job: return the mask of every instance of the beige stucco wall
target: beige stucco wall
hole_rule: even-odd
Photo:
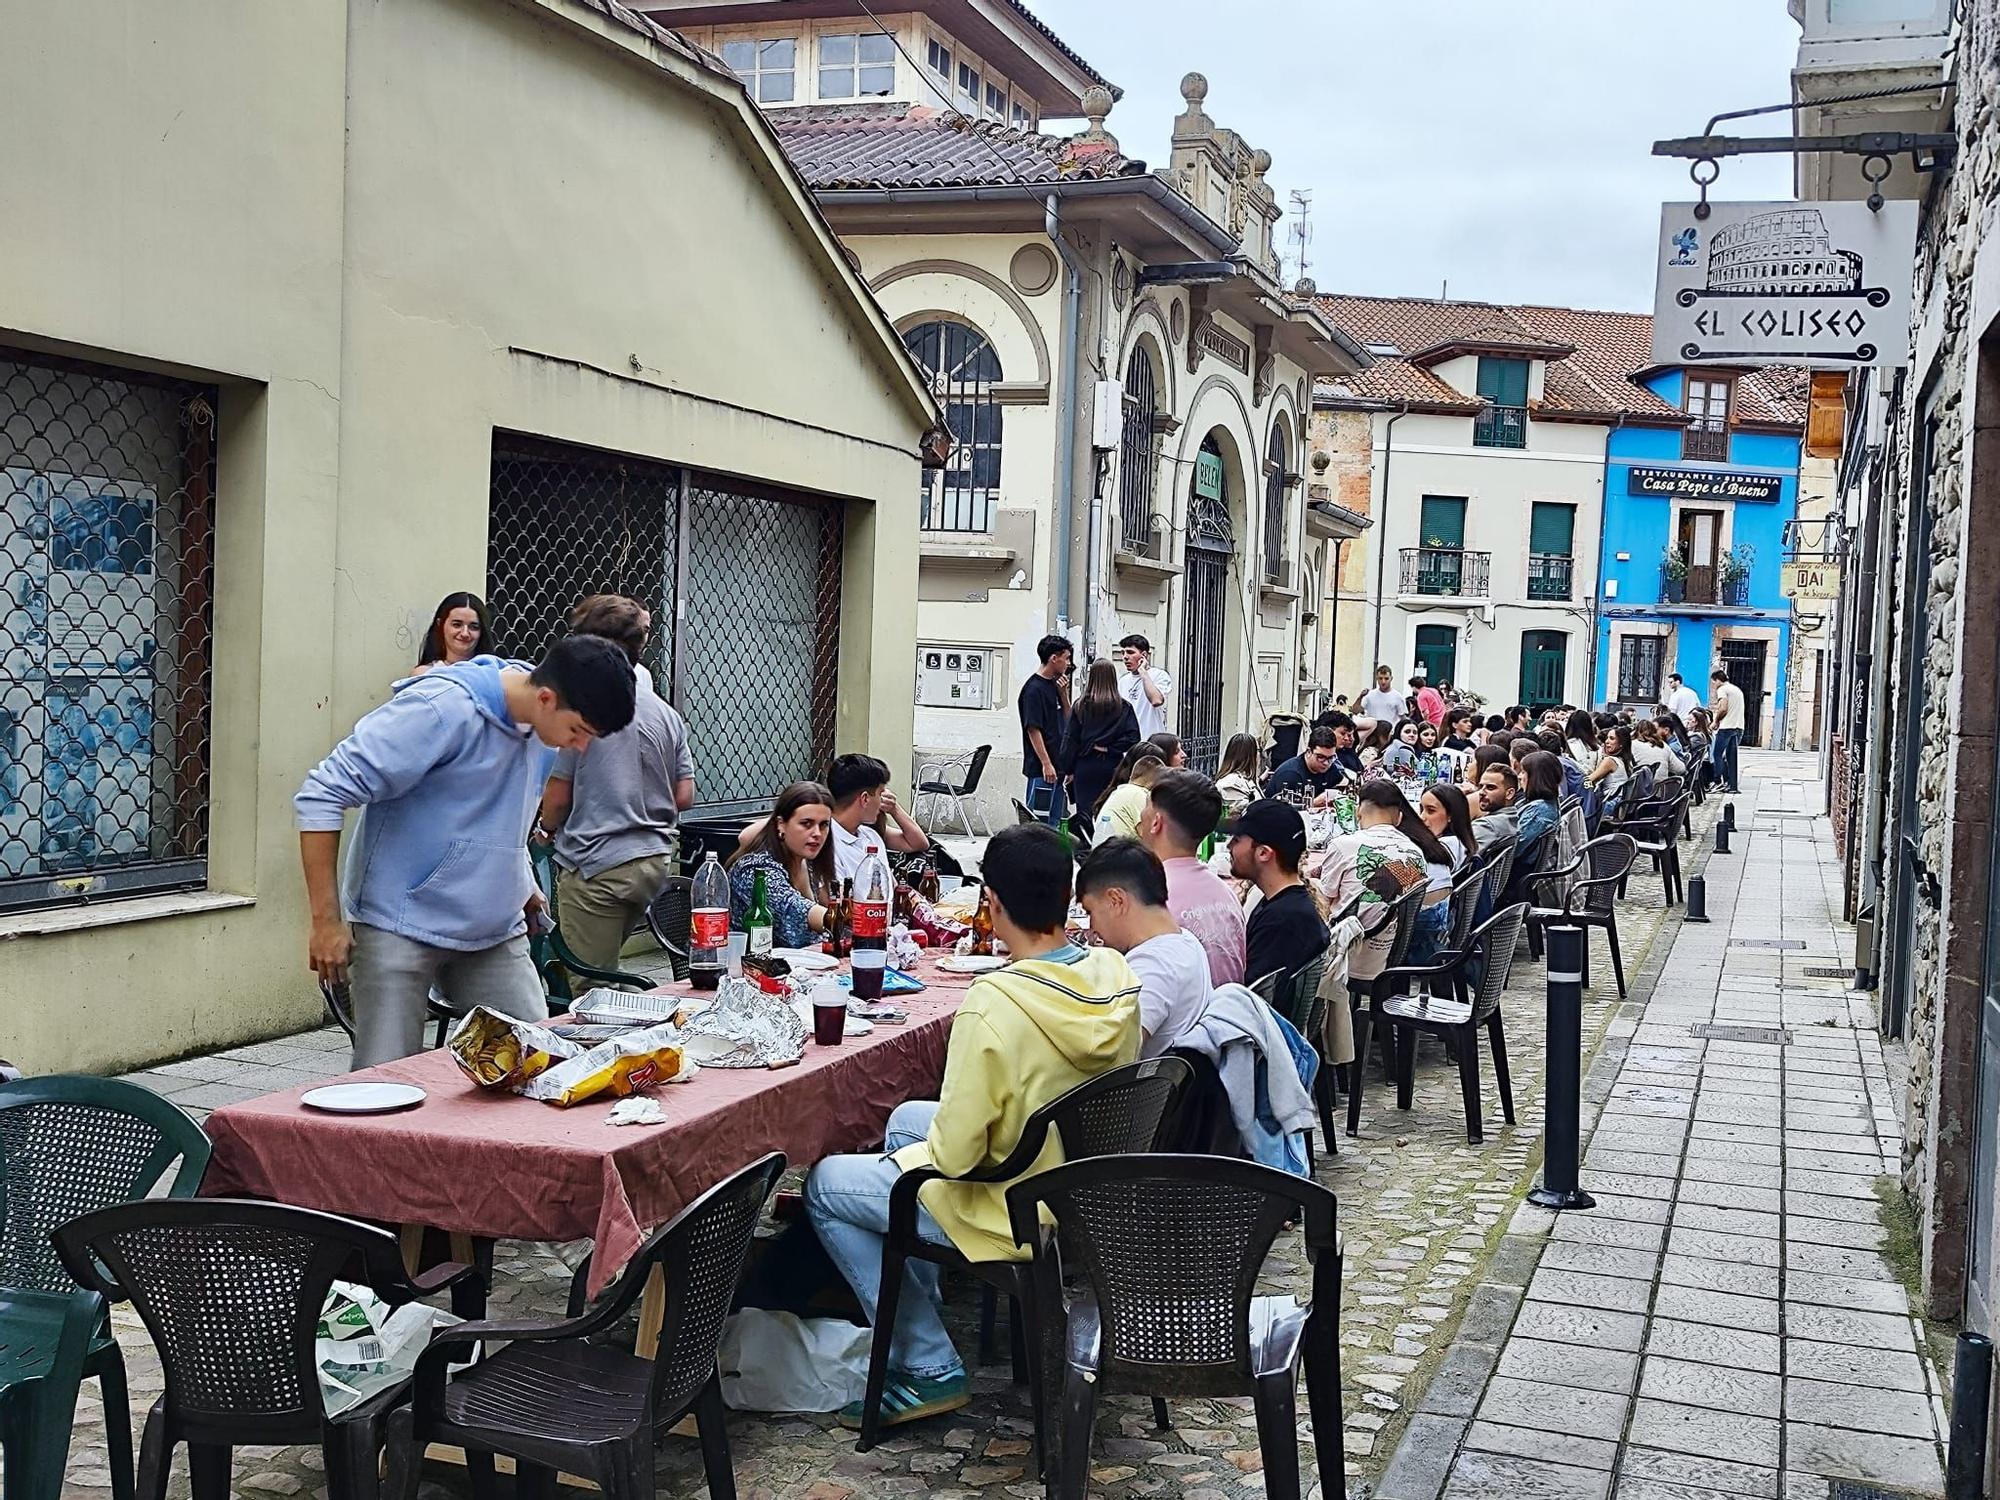
[[[933,415],[795,181],[775,168],[733,92],[588,10],[556,0],[403,0],[387,6],[340,0],[218,0],[195,8],[125,5],[109,28],[96,7],[33,7],[11,18],[0,56],[0,131],[10,143],[10,212],[0,216],[0,342],[58,345],[109,362],[155,361],[222,381],[209,894],[0,919],[0,1051],[32,1069],[106,1069],[283,1031],[316,1016],[290,799],[302,775],[408,663],[408,625],[446,591],[483,580],[490,444],[495,426],[658,457],[849,498],[838,736],[901,764],[912,736],[907,644],[914,631],[916,445]]]

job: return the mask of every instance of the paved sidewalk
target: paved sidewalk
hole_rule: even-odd
[[[1942,1494],[1940,1390],[1903,1285],[1885,1257],[1877,1188],[1898,1166],[1901,1125],[1869,999],[1845,988],[1851,934],[1838,920],[1837,871],[1809,757],[1746,753],[1733,852],[1706,862],[1710,925],[1681,925],[1651,996],[1612,1023],[1612,1040],[1586,1084],[1586,1129],[1598,1100],[1581,1179],[1599,1207],[1558,1216],[1524,1205],[1507,1240],[1518,1248],[1477,1291],[1457,1343],[1376,1494],[1384,1500],[1474,1500],[1492,1496],[1677,1500],[1748,1495],[1768,1500],[1826,1500],[1840,1477],[1921,1495]]]

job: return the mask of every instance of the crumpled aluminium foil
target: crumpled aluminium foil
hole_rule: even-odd
[[[686,1057],[703,1067],[738,1068],[772,1067],[796,1062],[802,1057],[809,1029],[787,1000],[764,992],[746,980],[724,976],[712,1005],[691,1017],[680,1030],[679,1043]]]

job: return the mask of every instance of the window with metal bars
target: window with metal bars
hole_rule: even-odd
[[[1685,409],[1693,420],[1683,435],[1683,457],[1720,461],[1728,461],[1730,413],[1733,390],[1731,381],[1690,375],[1687,380]]]
[[[0,348],[0,665],[0,911],[205,886],[208,842],[216,391],[208,386]]]
[[[1119,485],[1120,540],[1126,550],[1148,556],[1158,556],[1154,501],[1158,462],[1154,447],[1154,426],[1157,409],[1156,380],[1152,361],[1144,349],[1135,349],[1129,359],[1124,382]]]
[[[1617,698],[1620,702],[1653,704],[1660,701],[1665,639],[1658,636],[1623,636],[1620,642],[1618,668]]]
[[[926,375],[944,413],[954,441],[943,470],[926,471],[922,481],[922,530],[938,532],[991,533],[999,496],[1002,448],[1003,411],[992,389],[1002,378],[1000,362],[985,336],[962,323],[940,320],[917,325],[903,332],[904,342]]]
[[[502,433],[495,436],[490,495],[487,595],[497,637],[520,658],[535,659],[563,633],[570,608],[592,592],[619,592],[645,603],[657,622],[645,664],[688,723],[699,805],[714,812],[765,804],[785,783],[820,774],[832,754],[837,695],[842,518],[839,503],[644,459]]]

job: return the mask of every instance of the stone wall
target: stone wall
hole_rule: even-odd
[[[1885,567],[1894,567],[1894,651],[1879,712],[1894,716],[1883,861],[1894,879],[1894,853],[1906,832],[1914,834],[1924,873],[1913,892],[1896,891],[1882,910],[1912,901],[1916,926],[1908,976],[1910,1070],[1902,1179],[1922,1217],[1926,1297],[1933,1315],[1955,1315],[1963,1301],[1973,1071],[1989,886],[1996,698],[1991,667],[1996,590],[1962,587],[1974,564],[2000,541],[2000,518],[1966,505],[1977,346],[1999,308],[1975,309],[1975,260],[2000,204],[2000,152],[1993,137],[1994,37],[2000,30],[2000,0],[1975,0],[1960,39],[1956,122],[1962,148],[1954,170],[1937,185],[1920,233],[1915,289],[1917,357],[1894,415],[1894,451],[1902,456],[1885,487]],[[1931,530],[1929,585],[1920,598],[1908,599],[1902,565],[1917,535],[1911,476],[1927,459],[1926,504]],[[1912,765],[1904,762],[1900,716],[1915,707],[1915,683],[1922,683],[1921,744]],[[1915,829],[1905,828],[1898,791],[1914,775],[1917,789]],[[1924,611],[1913,653],[1905,623],[1912,608]]]

